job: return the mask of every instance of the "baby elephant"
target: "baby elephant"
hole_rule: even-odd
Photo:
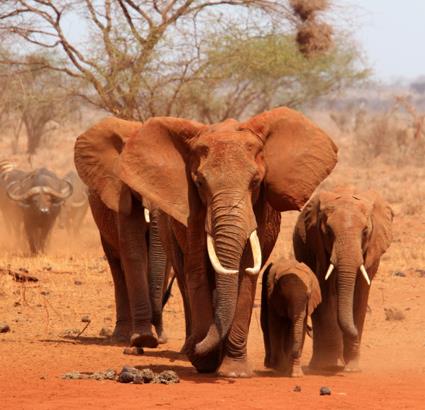
[[[281,259],[269,265],[263,275],[262,290],[261,319],[265,348],[265,367],[272,368],[282,372],[291,377],[299,377],[303,375],[301,367],[301,357],[307,325],[307,318],[321,301],[321,296],[319,284],[315,275],[305,264],[290,260]]]

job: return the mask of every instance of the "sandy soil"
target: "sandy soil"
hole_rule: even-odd
[[[425,234],[425,220],[420,209],[406,212],[403,203],[393,198],[396,215],[394,226],[394,243],[382,260],[381,268],[372,286],[362,352],[363,372],[358,374],[308,374],[302,379],[284,378],[264,369],[262,336],[259,324],[260,308],[259,291],[254,311],[249,341],[249,354],[257,376],[248,380],[226,380],[196,373],[184,356],[178,353],[183,342],[183,317],[181,301],[177,287],[165,311],[165,320],[170,342],[157,349],[146,349],[145,356],[125,356],[122,347],[110,345],[99,333],[102,328],[112,329],[114,321],[113,288],[107,265],[102,255],[96,231],[89,217],[78,240],[72,241],[61,230],[53,233],[52,248],[46,257],[29,258],[12,249],[9,238],[2,237],[0,260],[0,321],[10,324],[11,332],[0,335],[0,409],[53,409],[108,408],[112,409],[153,408],[194,409],[202,408],[251,409],[298,408],[304,405],[316,409],[425,409],[425,270],[425,252],[423,245]],[[118,370],[125,364],[148,366],[154,370],[173,369],[179,374],[182,383],[175,385],[125,385],[110,381],[78,380],[62,380],[63,374],[70,371],[103,371],[109,368]],[[290,255],[290,234],[296,215],[291,213],[284,215],[282,235],[273,255]],[[40,280],[36,283],[18,283],[8,273],[9,268],[15,271],[22,267]],[[86,315],[90,316],[91,324],[78,339],[68,336],[73,329],[78,332],[84,328],[81,318]],[[303,361],[306,366],[311,354],[311,340],[307,340]],[[397,312],[402,320],[385,320],[389,308]],[[329,386],[332,391],[332,396],[319,396],[320,386]],[[301,392],[292,391],[296,385],[301,386]],[[397,276],[394,272],[403,272],[404,276]]]

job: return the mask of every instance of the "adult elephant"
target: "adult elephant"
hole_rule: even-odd
[[[360,345],[371,281],[377,272],[381,256],[390,245],[392,238],[391,226],[393,215],[389,204],[375,191],[358,192],[352,187],[341,187],[330,191],[323,191],[317,194],[309,201],[298,218],[293,237],[295,255],[298,260],[307,264],[316,274],[320,283],[322,295],[322,302],[312,315],[313,327],[313,354],[310,364],[311,368],[331,368],[344,363],[346,371],[359,371],[359,363]]]
[[[124,145],[131,135],[142,128],[142,123],[122,120],[115,118],[107,118],[94,126],[78,137],[75,149],[75,164],[80,177],[89,188],[88,198],[92,214],[99,230],[102,245],[111,270],[114,284],[116,312],[116,323],[112,338],[118,342],[130,342],[131,346],[148,347],[155,347],[166,340],[162,322],[162,299],[169,272],[165,251],[162,246],[158,223],[160,211],[143,200],[139,194],[133,191],[116,176],[116,165]],[[156,328],[153,332],[152,325]]]
[[[169,215],[169,246],[172,250],[174,268],[183,287],[190,327],[190,336],[185,345],[190,360],[199,371],[213,371],[219,368],[218,374],[234,377],[250,375],[246,349],[248,332],[258,275],[263,262],[270,254],[279,233],[281,211],[299,209],[307,200],[315,188],[331,171],[335,165],[337,148],[326,134],[301,114],[287,108],[278,108],[253,117],[244,123],[232,120],[209,126],[190,120],[168,117],[159,117],[148,120],[132,137],[128,138],[112,173],[99,173],[102,183],[101,195],[107,196],[124,210],[129,209],[131,196],[126,186],[153,203]],[[109,146],[110,153],[123,142],[118,138],[103,140],[103,147]],[[77,163],[83,141],[81,137],[76,144]],[[116,182],[113,190],[106,183],[112,176]],[[100,164],[110,155],[98,155]],[[80,166],[79,172],[84,181],[85,177]],[[105,165],[100,165],[98,169],[105,169]]]

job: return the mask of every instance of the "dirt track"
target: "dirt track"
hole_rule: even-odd
[[[183,342],[183,318],[180,297],[176,288],[164,313],[170,342],[156,350],[146,349],[145,356],[124,356],[120,346],[112,346],[98,333],[102,327],[112,328],[114,319],[113,290],[111,278],[101,252],[95,229],[89,221],[83,230],[81,243],[71,246],[63,233],[55,231],[54,248],[47,257],[27,258],[5,253],[0,259],[0,322],[7,322],[13,331],[0,335],[0,396],[2,409],[152,408],[156,407],[177,409],[218,408],[252,409],[297,408],[306,404],[309,408],[366,409],[425,409],[425,272],[417,269],[425,268],[425,253],[422,247],[425,234],[425,224],[416,216],[396,216],[394,243],[382,261],[381,268],[372,286],[362,353],[363,372],[359,374],[336,374],[306,375],[302,380],[278,377],[262,367],[263,356],[262,337],[259,325],[259,295],[254,311],[248,349],[257,376],[248,380],[225,380],[197,374],[183,356],[178,352]],[[62,380],[62,374],[71,371],[103,371],[109,368],[119,369],[126,364],[136,364],[151,367],[156,371],[170,368],[176,370],[182,381],[176,385],[122,385],[112,381],[76,380]],[[18,284],[5,270],[8,264],[13,271],[23,267],[40,280],[36,283]],[[288,255],[290,230],[294,219],[294,214],[284,217],[284,242],[278,245],[276,253]],[[82,330],[81,318],[90,315],[91,324],[78,340],[65,336],[66,330]],[[402,312],[404,320],[386,320],[385,309],[391,309]],[[304,365],[308,364],[312,343],[308,339],[304,354]],[[332,391],[332,396],[319,396],[320,386],[329,386]],[[293,392],[294,385],[301,385],[302,392]],[[394,276],[395,271],[402,271],[406,276]]]

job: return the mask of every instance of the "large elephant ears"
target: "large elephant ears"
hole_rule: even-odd
[[[267,197],[271,205],[278,211],[299,210],[309,198],[315,189],[329,174],[335,166],[337,161],[337,147],[329,137],[318,127],[300,113],[285,107],[280,107],[253,117],[243,124],[241,128],[248,128],[265,141],[264,156],[267,168],[265,180]]]
[[[123,183],[118,176],[117,171],[119,156],[126,142],[134,134],[142,127],[142,123],[124,120],[112,117],[100,121],[78,137],[75,144],[74,159],[76,168],[80,177],[87,186],[97,192],[100,197],[107,207],[117,212],[129,213],[131,209],[131,192]]]
[[[170,216],[186,226],[190,211],[189,204],[189,197],[192,193],[193,188],[190,182],[190,171],[187,166],[190,149],[190,140],[197,135],[204,125],[194,121],[169,117],[156,117],[147,121],[134,137],[129,140],[124,148],[120,158],[120,167],[119,174],[121,179],[130,187]]]
[[[392,223],[394,214],[389,204],[375,191],[369,191],[362,195],[364,195],[373,202],[372,221],[372,232],[369,241],[365,261],[366,270],[367,269],[376,263],[389,247],[392,241]]]
[[[322,302],[320,286],[317,277],[311,272],[310,278],[311,288],[311,292],[308,304],[307,311],[308,315],[311,315],[319,304]]]

